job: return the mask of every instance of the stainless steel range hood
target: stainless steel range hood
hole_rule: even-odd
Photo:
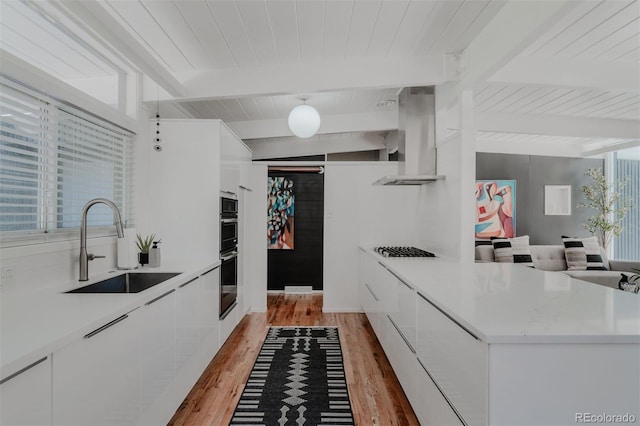
[[[403,88],[398,96],[399,126],[398,131],[391,136],[397,138],[398,150],[398,174],[383,177],[374,182],[373,185],[420,185],[444,179],[445,177],[436,173],[435,120],[435,105],[434,88],[432,86]]]

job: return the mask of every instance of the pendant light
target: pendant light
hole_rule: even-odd
[[[292,109],[288,117],[288,125],[293,134],[301,138],[308,138],[316,134],[319,129],[321,122],[320,116],[317,110],[312,106],[305,103],[308,97],[302,97],[303,104],[297,106]]]

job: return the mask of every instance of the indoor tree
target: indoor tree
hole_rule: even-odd
[[[630,198],[622,197],[622,191],[629,181],[628,177],[622,180],[617,180],[611,184],[608,183],[600,168],[593,168],[587,170],[586,174],[595,182],[591,185],[585,185],[581,188],[587,201],[578,204],[578,207],[590,208],[597,210],[597,214],[589,218],[583,226],[590,232],[598,237],[599,242],[606,251],[609,244],[614,236],[619,236],[623,229],[621,223],[631,206]]]

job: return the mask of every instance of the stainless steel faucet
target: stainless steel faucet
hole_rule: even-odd
[[[113,212],[115,220],[115,224],[118,238],[124,238],[124,234],[121,217],[118,207],[110,200],[103,198],[98,198],[91,200],[83,207],[82,214],[80,234],[80,246],[79,269],[79,281],[88,281],[88,261],[104,257],[106,256],[97,256],[93,254],[87,254],[86,246],[87,232],[87,213],[92,206],[99,203],[104,204],[111,208]]]

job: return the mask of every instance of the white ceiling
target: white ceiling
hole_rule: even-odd
[[[640,6],[638,0],[465,0],[131,0],[69,1],[1,0],[1,47],[65,80],[100,78],[130,67],[148,75],[142,96],[154,113],[158,103],[163,117],[219,118],[228,123],[243,138],[282,143],[281,138],[289,136],[284,122],[290,109],[305,95],[324,117],[321,133],[381,132],[394,126],[395,105],[377,106],[380,100],[394,99],[400,87],[461,82],[472,88],[480,140],[521,145],[537,139],[546,147],[571,145],[575,155],[591,151],[595,147],[640,141]],[[517,34],[528,20],[533,24],[528,33]]]

